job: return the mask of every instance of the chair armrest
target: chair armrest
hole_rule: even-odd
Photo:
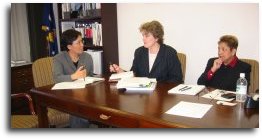
[[[34,110],[33,102],[32,98],[29,94],[25,93],[18,93],[16,94],[11,94],[11,97],[14,98],[26,98],[28,101],[29,108],[32,115],[36,115],[35,111]]]

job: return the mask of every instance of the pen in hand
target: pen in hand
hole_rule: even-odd
[[[85,65],[82,65],[83,68],[81,69],[84,70],[85,69]],[[84,76],[84,80],[85,82],[85,78]]]
[[[117,72],[115,68],[112,63],[113,62],[109,62],[109,66],[112,66],[115,73],[116,72]]]

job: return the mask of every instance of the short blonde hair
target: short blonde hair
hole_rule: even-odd
[[[159,44],[163,44],[163,40],[165,39],[163,39],[164,33],[163,27],[160,22],[159,22],[155,20],[154,20],[150,22],[147,22],[141,25],[139,29],[141,33],[142,32],[145,31],[145,33],[153,33],[151,34],[155,37],[153,38],[158,38],[158,42]]]

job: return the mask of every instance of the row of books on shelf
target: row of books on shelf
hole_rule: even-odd
[[[80,32],[81,32],[84,41],[84,45],[101,46],[103,46],[102,33],[102,24],[98,23],[98,22],[87,24],[77,24],[73,21],[68,21],[70,22],[61,22],[61,31],[63,32],[69,29],[74,29]]]
[[[99,3],[62,3],[62,18],[65,19],[83,17],[88,17],[101,16],[101,4]]]
[[[103,51],[99,50],[101,51],[92,50],[89,50],[85,51],[85,52],[91,55],[93,62],[93,73],[98,75],[102,75],[102,59]]]
[[[101,3],[62,3],[62,12],[67,12],[80,10],[82,9],[83,11],[95,9],[101,9]]]

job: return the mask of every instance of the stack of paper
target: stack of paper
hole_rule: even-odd
[[[124,72],[112,74],[109,79],[109,81],[117,81],[123,78],[127,78],[134,77],[133,71],[128,71],[130,72]]]
[[[65,89],[76,89],[85,88],[86,83],[87,84],[90,84],[97,81],[103,81],[104,79],[105,78],[91,77],[85,77],[85,79],[82,78],[74,81],[72,82],[63,82],[55,84],[52,88],[52,90]]]
[[[222,90],[216,89],[217,90],[213,90],[213,91],[202,96],[202,97],[210,99],[213,99],[221,101],[226,101],[230,102],[230,101],[234,100],[234,98],[230,98],[230,99],[222,97],[223,94],[227,93],[231,93],[235,94],[235,92]]]
[[[126,88],[128,90],[154,90],[156,85],[156,80],[155,78],[139,77],[131,77],[129,78],[123,78],[119,81],[118,81],[117,85],[116,85],[118,89],[122,88]]]
[[[202,91],[205,87],[204,85],[189,85],[181,84],[169,90],[168,93],[177,94],[191,95],[195,95]]]
[[[144,91],[148,92],[146,91],[151,91],[155,90],[156,86],[157,83],[155,82],[151,82],[148,86],[144,87],[127,87],[125,88],[127,92],[128,91],[137,91],[135,92],[139,91],[144,92]]]

